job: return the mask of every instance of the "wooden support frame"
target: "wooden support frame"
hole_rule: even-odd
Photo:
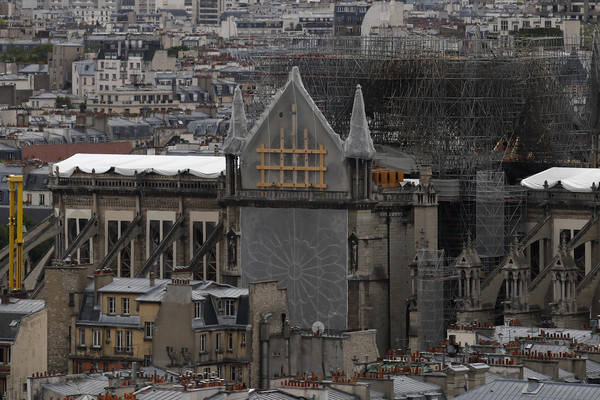
[[[303,137],[303,147],[298,148],[297,121],[295,103],[292,107],[292,129],[291,138],[292,144],[291,148],[285,148],[285,133],[282,127],[279,133],[279,148],[267,148],[263,142],[256,150],[260,155],[260,165],[256,166],[260,173],[260,180],[256,185],[261,188],[275,187],[288,188],[315,188],[323,190],[328,188],[324,181],[324,174],[327,170],[324,160],[327,151],[321,143],[318,148],[309,148],[308,143],[308,130],[304,128]],[[266,171],[279,171],[279,182],[266,182]],[[271,164],[267,164],[268,154],[279,155],[278,163]],[[310,156],[319,157],[315,166],[309,166]],[[292,171],[291,181],[285,182],[285,171]],[[310,183],[310,177],[316,175],[318,178],[318,183]],[[286,164],[286,156],[291,155],[291,164]],[[303,161],[304,165],[298,165]]]

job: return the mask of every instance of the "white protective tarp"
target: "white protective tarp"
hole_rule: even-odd
[[[522,180],[521,185],[527,188],[537,190],[543,189],[546,182],[549,188],[554,187],[559,181],[563,188],[572,192],[591,192],[593,183],[598,188],[600,184],[600,169],[596,168],[576,168],[554,167],[531,176]]]
[[[200,178],[215,178],[225,171],[225,157],[211,156],[174,156],[152,155],[127,155],[105,154],[76,154],[71,157],[52,166],[52,174],[60,173],[60,177],[70,177],[78,168],[81,172],[88,173],[94,171],[98,174],[105,173],[114,167],[114,172],[127,176],[132,176],[136,173],[154,173],[169,176],[175,175],[179,172],[187,172]]]

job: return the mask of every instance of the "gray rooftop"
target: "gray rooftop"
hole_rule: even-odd
[[[493,382],[497,380],[505,380],[507,379],[505,376],[498,373],[487,371],[486,370],[485,377],[485,384]]]
[[[559,333],[569,337],[571,340],[575,340],[579,343],[591,345],[597,345],[599,338],[598,334],[593,334],[588,330],[567,329],[555,328],[545,328],[531,327],[515,326],[497,325],[495,328],[495,340],[499,341],[503,344],[507,344],[509,340],[513,340],[519,337],[534,337],[540,335],[542,328],[546,334]],[[502,336],[498,335],[502,332]]]
[[[328,395],[328,399],[331,400],[359,400],[360,398],[359,396],[350,394],[330,387],[327,388]]]
[[[393,377],[394,383],[394,393],[395,397],[400,396],[405,396],[413,394],[438,393],[442,393],[441,387],[435,384],[424,382],[419,381],[408,376],[400,375]]]
[[[77,73],[81,76],[94,76],[95,74],[95,61],[93,60],[82,60],[73,63],[77,69]]]
[[[77,376],[77,378],[65,383],[53,384],[44,384],[43,387],[46,390],[51,391],[62,397],[89,394],[95,396],[100,393],[104,393],[105,389],[108,385],[108,377],[101,375],[91,375],[87,376]]]
[[[457,400],[522,400],[545,399],[560,400],[587,400],[600,398],[600,385],[577,384],[550,382],[530,382],[514,380],[498,380],[491,383],[476,388],[453,398]]]
[[[283,392],[278,390],[266,390],[261,392],[254,391],[248,394],[248,400],[294,400],[298,397]]]
[[[586,375],[589,376],[596,376],[600,375],[600,362],[589,359],[587,359],[586,362]]]
[[[562,381],[579,381],[580,378],[576,376],[576,374],[572,372],[562,368],[559,368],[558,373],[559,371],[559,380]]]
[[[164,279],[156,279],[154,286],[150,286],[150,280],[143,278],[114,278],[112,282],[101,288],[98,292],[105,293],[147,293],[153,290],[157,289],[157,287],[170,282],[170,280]]]
[[[539,353],[547,354],[548,350],[549,352],[558,354],[559,353],[571,352],[569,346],[549,344],[545,343],[527,343],[525,346],[525,350],[533,353],[537,351]]]
[[[536,379],[540,381],[550,381],[554,379],[551,376],[541,373],[527,367],[523,367],[523,375],[524,379],[528,380],[528,379],[532,378]]]
[[[233,288],[214,288],[204,289],[203,292],[208,294],[216,298],[236,298],[243,295],[248,295],[249,291],[245,288],[237,288],[231,287]]]
[[[9,303],[0,305],[0,313],[9,313],[28,314],[32,314],[41,310],[46,306],[44,300],[20,299],[15,299],[11,298]]]
[[[136,393],[136,398],[140,400],[178,400],[182,399],[183,395],[183,391],[176,389],[152,388],[141,392]]]

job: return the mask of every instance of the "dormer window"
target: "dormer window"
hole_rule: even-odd
[[[232,299],[229,299],[225,300],[225,315],[228,316],[234,316],[235,314],[235,301]]]

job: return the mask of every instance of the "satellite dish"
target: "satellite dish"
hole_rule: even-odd
[[[317,321],[313,323],[312,328],[312,332],[315,334],[320,334],[324,332],[325,328],[324,324],[320,321]]]

